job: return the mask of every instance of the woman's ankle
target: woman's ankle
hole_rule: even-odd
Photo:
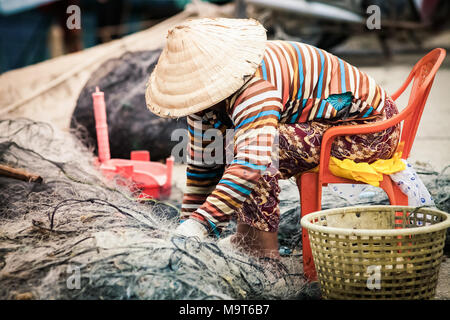
[[[272,232],[262,231],[250,226],[242,224],[238,224],[237,232],[230,240],[233,246],[246,253],[254,257],[259,258],[280,259],[280,256],[278,248],[278,240],[276,232]]]

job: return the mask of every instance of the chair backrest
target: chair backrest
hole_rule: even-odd
[[[401,95],[410,84],[413,81],[412,87],[408,103],[408,105],[400,112],[405,114],[405,115],[402,131],[401,140],[404,144],[402,158],[407,159],[409,156],[418,128],[423,110],[433,83],[435,76],[446,55],[446,50],[439,48],[433,50],[417,62],[407,79],[400,89],[391,96],[395,100]]]

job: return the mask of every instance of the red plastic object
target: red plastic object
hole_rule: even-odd
[[[322,187],[330,183],[363,183],[334,176],[329,170],[329,162],[332,143],[337,136],[374,133],[387,129],[403,121],[401,140],[404,144],[402,158],[407,159],[410,153],[416,134],[422,113],[436,74],[446,55],[446,50],[438,48],[433,50],[424,57],[415,65],[404,84],[392,95],[392,99],[396,100],[414,80],[412,87],[408,104],[400,113],[389,119],[375,123],[362,125],[340,126],[331,128],[325,132],[322,142],[319,169],[319,173],[304,173],[296,179],[300,194],[302,217],[310,213],[321,210]],[[318,280],[311,251],[307,230],[302,229],[303,259],[304,275],[311,281]],[[391,205],[408,205],[407,197],[390,178],[389,175],[384,175],[380,186],[388,195]]]
[[[133,191],[140,191],[138,198],[146,198],[165,199],[170,196],[174,158],[170,157],[166,159],[166,164],[150,161],[150,155],[149,151],[143,150],[132,151],[129,159],[111,159],[108,134],[108,128],[106,120],[106,110],[104,98],[104,93],[98,90],[98,86],[93,94],[94,116],[95,116],[98,148],[98,157],[100,169],[107,178],[111,179],[118,175],[133,182],[130,186]]]
[[[110,160],[110,151],[108,135],[108,128],[106,118],[106,108],[104,98],[104,93],[100,91],[98,87],[96,87],[96,91],[92,94],[94,107],[94,113],[96,124],[96,129],[98,145],[98,158],[101,163]]]

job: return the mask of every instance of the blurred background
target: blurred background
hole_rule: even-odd
[[[390,58],[396,49],[411,50],[422,48],[425,41],[448,30],[450,19],[450,0],[324,0],[320,1],[304,0],[208,0],[207,2],[223,5],[231,2],[235,3],[234,13],[236,17],[253,17],[262,22],[268,31],[269,38],[306,42],[324,49],[352,55],[374,53]],[[183,10],[192,0],[0,0],[0,73],[22,67],[64,54],[74,52],[116,39],[150,27]],[[69,15],[66,11],[70,5],[77,5],[81,12],[81,29],[70,30],[65,26]],[[376,19],[380,17],[382,28],[376,29]],[[372,5],[378,6],[379,12],[367,10]],[[443,40],[443,46],[448,46],[447,40]]]
[[[150,27],[183,10],[189,0],[0,0],[0,73],[35,63],[67,53],[74,52],[122,37]],[[70,14],[65,11],[71,5],[77,5],[81,10],[81,29],[69,30],[66,26],[66,22]],[[214,3],[223,3],[227,0],[209,0]]]
[[[144,94],[147,79],[157,61],[168,30],[186,19],[197,17],[251,17],[261,22],[267,30],[269,39],[275,39],[304,42],[332,52],[370,75],[391,94],[396,91],[419,59],[436,47],[450,49],[450,1],[445,0],[36,0],[0,0],[0,117],[26,117],[51,123],[64,130],[81,125],[91,130],[90,136],[95,137],[90,93],[98,85],[103,89],[107,98],[109,131],[113,155],[117,157],[128,157],[129,151],[139,148],[152,151],[155,160],[164,159],[170,152],[170,144],[160,145],[162,141],[169,141],[173,129],[185,125],[184,121],[161,121],[147,111]],[[431,163],[435,168],[441,168],[450,163],[450,133],[448,126],[450,115],[448,111],[450,71],[450,58],[447,56],[439,72],[422,119],[411,158]],[[74,12],[67,8],[79,8],[80,28],[70,29],[67,24]],[[407,93],[397,101],[400,109],[406,105],[408,98]]]
[[[96,141],[96,129],[92,105],[92,94],[98,86],[105,94],[110,151],[113,158],[129,159],[131,150],[149,150],[153,161],[165,162],[177,142],[170,138],[175,129],[186,128],[186,118],[168,119],[161,118],[148,111],[144,94],[148,78],[158,61],[167,31],[189,18],[200,17],[251,17],[261,22],[267,30],[269,39],[275,39],[304,42],[332,52],[368,74],[390,94],[396,91],[406,79],[417,61],[437,46],[450,50],[450,0],[0,0],[0,120],[26,118],[51,124],[54,128],[73,133],[95,153]],[[448,211],[450,206],[450,114],[449,109],[450,57],[448,55],[438,72],[426,105],[408,162],[416,168],[442,209]],[[283,181],[280,202],[284,225],[280,226],[280,244],[298,247],[301,238],[299,220],[299,197],[297,187],[292,181]],[[78,172],[79,164],[77,154],[48,148],[44,135],[36,134],[32,141],[52,155],[52,164],[76,171],[75,177],[83,175],[84,171]],[[186,164],[176,163],[173,169],[172,189],[170,203],[179,208],[186,184]],[[450,299],[450,258],[443,262],[436,298]],[[27,226],[18,224],[10,230],[38,230],[30,227],[28,207],[20,200],[17,205],[4,197],[14,212]],[[382,203],[387,204],[387,196],[375,187],[357,202],[362,205]],[[324,192],[324,208],[347,206],[351,204],[329,192]],[[77,11],[67,11],[71,8],[79,8],[80,28],[67,28],[68,19]],[[50,281],[56,272],[44,277],[41,272],[46,268],[34,268],[49,290],[56,288]],[[42,262],[48,260],[47,251],[29,251],[35,267],[40,253]],[[409,94],[408,90],[396,101],[400,110],[407,105]],[[77,224],[96,220],[100,215],[88,215],[83,210],[83,217]],[[40,220],[33,220],[33,227],[39,227],[40,232],[46,230]],[[29,142],[27,130],[18,130],[17,134]],[[16,214],[24,209],[27,213],[27,220]],[[28,287],[32,281],[24,278],[23,285]],[[14,248],[20,248],[19,254],[26,252],[14,242]],[[67,162],[53,162],[57,159],[71,159]],[[49,202],[39,200],[48,210]],[[39,248],[43,247],[41,237],[39,232]],[[7,183],[6,190],[14,190]],[[11,278],[16,289],[16,278]],[[30,203],[34,210],[37,202]],[[28,240],[23,244],[30,249]],[[55,248],[54,242],[46,247]],[[11,197],[13,201],[23,198]],[[302,274],[296,269],[293,274]]]

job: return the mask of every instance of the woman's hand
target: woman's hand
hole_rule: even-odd
[[[176,228],[175,233],[182,236],[189,237],[197,237],[201,240],[202,240],[207,237],[208,233],[208,229],[201,223],[194,219],[187,219],[187,220],[183,222]]]

